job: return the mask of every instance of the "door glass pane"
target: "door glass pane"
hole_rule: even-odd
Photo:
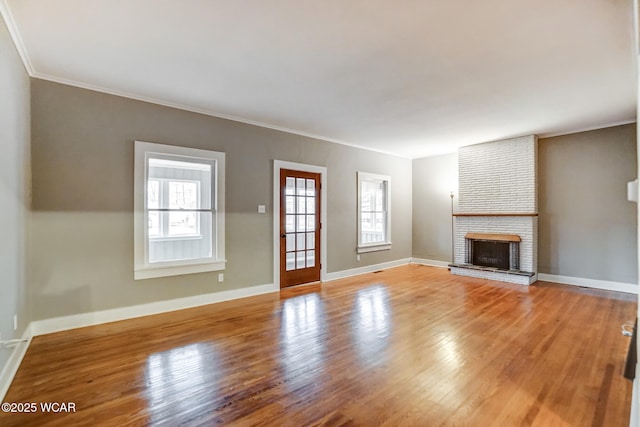
[[[306,208],[305,197],[297,197],[297,213],[305,213]]]
[[[294,270],[295,268],[295,252],[290,252],[292,253],[286,253],[286,269],[287,271]]]
[[[290,234],[286,234],[286,251],[288,252],[295,251],[295,233],[288,233]]]
[[[306,235],[305,233],[298,233],[297,236],[297,241],[296,250],[303,250],[305,249],[305,245]]]
[[[292,214],[295,213],[295,197],[293,196],[286,196],[286,211],[284,211],[288,214]]]
[[[297,186],[297,190],[296,194],[299,195],[305,195],[305,179],[303,178],[297,178],[296,181]]]
[[[297,226],[296,231],[301,232],[307,231],[306,230],[305,215],[297,215]]]
[[[296,269],[306,268],[305,267],[305,251],[298,251],[300,252],[296,252]]]
[[[285,224],[285,230],[287,233],[296,231],[295,230],[295,215],[286,215]]]
[[[310,251],[306,251],[306,255],[307,267],[314,267],[315,265],[315,251],[311,250]]]
[[[306,215],[307,229],[309,231],[314,231],[315,229],[315,215]]]
[[[286,177],[286,181],[285,194],[287,195],[291,195],[295,194],[295,178],[291,177]]]
[[[307,197],[306,200],[306,213],[312,214],[316,213],[315,210],[316,199],[312,197]]]
[[[307,239],[307,249],[315,249],[315,233],[311,232],[312,233],[306,233]]]
[[[307,185],[307,189],[306,194],[309,196],[315,196],[315,180],[311,179],[307,179],[306,181]]]

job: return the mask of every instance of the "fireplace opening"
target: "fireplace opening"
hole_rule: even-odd
[[[466,247],[465,262],[475,266],[493,268],[501,270],[519,270],[519,249],[520,237],[516,235],[500,234],[470,233],[465,236]]]
[[[472,258],[471,263],[474,265],[497,268],[506,270],[510,269],[509,242],[473,240]]]

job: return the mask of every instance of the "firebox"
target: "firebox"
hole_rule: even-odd
[[[520,237],[516,235],[502,234],[468,233],[465,237],[466,249],[465,262],[472,265],[493,268],[501,270],[519,270],[519,249]]]

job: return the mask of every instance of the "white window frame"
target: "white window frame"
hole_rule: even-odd
[[[358,171],[357,174],[357,253],[363,253],[386,250],[390,250],[392,245],[391,238],[391,177],[389,176]],[[384,204],[384,208],[386,213],[385,234],[385,240],[381,242],[371,243],[366,244],[362,242],[362,189],[363,182],[383,183],[385,191]]]
[[[226,265],[225,252],[225,153],[139,141],[135,141],[134,168],[134,280],[224,270]],[[168,155],[182,158],[186,161],[193,160],[204,160],[215,165],[212,171],[212,198],[211,202],[212,214],[212,257],[157,263],[148,263],[149,240],[148,227],[146,219],[147,186],[148,170],[148,159],[150,154]],[[187,236],[184,240],[191,239],[198,236]]]

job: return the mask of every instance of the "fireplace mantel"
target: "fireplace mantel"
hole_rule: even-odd
[[[520,242],[521,240],[520,236],[512,234],[500,234],[478,233],[467,233],[465,236],[466,239],[481,240],[493,241],[510,242]]]
[[[539,213],[454,213],[453,216],[456,217],[537,217]]]

